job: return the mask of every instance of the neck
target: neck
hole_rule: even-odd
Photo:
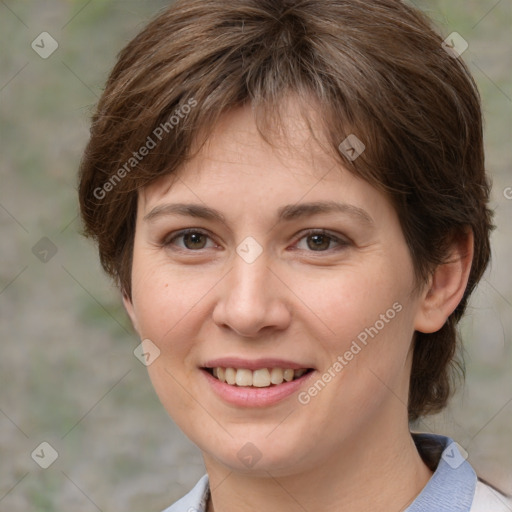
[[[357,434],[356,438],[344,441],[328,458],[304,471],[277,477],[273,475],[271,469],[256,476],[232,471],[205,455],[205,462],[210,480],[211,495],[214,509],[224,512],[254,512],[258,511],[277,512],[288,509],[329,512],[366,512],[370,509],[374,512],[387,512],[391,510],[402,510],[411,503],[427,483],[432,474],[419,456],[405,421],[405,428],[391,432],[369,427],[367,432]]]

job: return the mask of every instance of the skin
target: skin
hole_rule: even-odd
[[[415,282],[412,261],[395,211],[385,195],[347,171],[339,159],[320,150],[300,116],[294,99],[287,106],[286,136],[275,133],[271,147],[257,133],[251,109],[244,108],[225,114],[200,152],[174,175],[159,180],[140,192],[133,254],[132,295],[123,302],[141,339],[150,339],[162,353],[147,369],[158,396],[175,422],[202,451],[212,490],[210,510],[271,512],[292,509],[350,512],[401,510],[413,501],[432,475],[416,451],[408,429],[407,400],[414,331],[433,332],[440,328],[461,299],[467,280],[472,254],[472,234],[452,245],[450,264],[440,266],[422,287]],[[350,348],[352,341],[397,302],[402,309],[306,406],[299,403],[295,394],[274,405],[256,409],[231,406],[215,395],[199,369],[209,359],[232,356],[250,359],[269,357],[295,361],[315,369],[311,384]],[[351,204],[351,210],[311,215],[277,221],[277,211],[284,206],[329,201]],[[163,213],[162,206],[176,203],[197,204],[221,211],[224,221]],[[236,253],[237,246],[250,235],[260,244],[263,253],[250,265]],[[262,457],[253,467],[247,467],[236,455],[250,441]],[[180,229],[198,228],[206,236],[178,237]],[[309,229],[329,231],[327,236],[308,236]],[[363,211],[368,220],[352,212],[354,207]]]

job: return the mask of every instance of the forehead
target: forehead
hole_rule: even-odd
[[[225,113],[214,127],[203,145],[177,170],[153,182],[141,190],[140,199],[145,208],[166,196],[184,182],[191,187],[230,187],[246,185],[247,193],[253,193],[263,187],[276,186],[289,179],[298,190],[303,186],[305,194],[313,182],[317,186],[331,182],[340,182],[348,172],[342,168],[340,158],[330,146],[324,135],[324,129],[314,109],[310,108],[305,112],[303,106],[289,100],[284,106],[279,122],[273,123],[263,134],[258,126],[253,109],[245,106]]]
[[[220,223],[231,232],[271,233],[277,226],[293,226],[297,223],[308,224],[336,223],[358,233],[365,239],[386,234],[386,239],[401,240],[403,235],[397,213],[387,196],[343,166],[341,156],[329,150],[326,139],[322,137],[321,123],[308,122],[297,110],[290,110],[282,130],[276,130],[272,139],[266,140],[261,136],[251,107],[234,110],[223,116],[212,131],[206,143],[174,173],[165,176],[146,187],[139,195],[139,205],[137,213],[137,224],[142,230],[163,229],[186,218],[197,219],[192,222]]]

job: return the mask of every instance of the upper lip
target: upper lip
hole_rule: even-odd
[[[205,368],[217,368],[215,367],[255,370],[265,368],[297,369],[309,369],[313,367],[307,364],[303,364],[287,360],[272,358],[263,358],[252,360],[235,357],[227,357],[225,358],[219,358],[207,361],[201,366]]]

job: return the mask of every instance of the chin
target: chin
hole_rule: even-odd
[[[269,435],[272,429],[267,426],[257,429],[240,423],[238,435],[234,428],[227,427],[233,437],[231,437],[224,432],[218,438],[212,437],[204,438],[204,432],[198,432],[198,437],[192,435],[191,439],[202,451],[207,467],[209,461],[216,464],[220,464],[230,471],[255,476],[286,476],[291,475],[311,467],[312,461],[318,454],[316,436],[291,432],[290,425],[283,425]],[[277,432],[280,428],[281,432]]]

